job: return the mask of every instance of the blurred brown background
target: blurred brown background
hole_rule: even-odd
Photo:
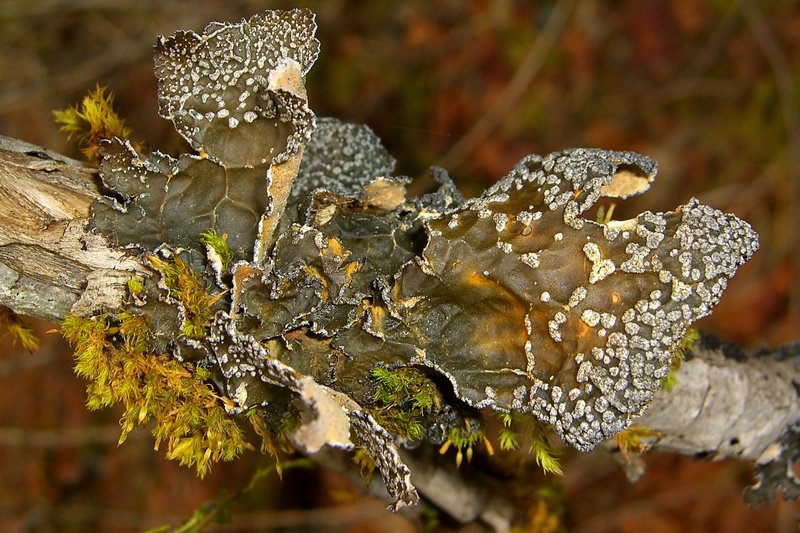
[[[50,112],[78,101],[97,82],[113,89],[121,115],[148,146],[175,154],[187,149],[167,121],[157,117],[151,55],[156,36],[180,29],[200,30],[210,20],[235,21],[268,8],[308,7],[317,13],[322,52],[307,81],[311,105],[317,114],[370,125],[397,159],[399,173],[422,177],[430,165],[444,165],[467,195],[476,195],[507,172],[520,157],[579,145],[639,151],[658,159],[661,171],[650,193],[617,206],[617,219],[646,210],[668,210],[693,197],[747,219],[761,235],[761,251],[734,279],[716,312],[699,327],[752,348],[800,339],[800,293],[796,279],[800,250],[800,96],[800,5],[797,1],[653,0],[620,2],[566,1],[529,2],[512,0],[368,2],[349,0],[306,1],[0,0],[0,132],[79,157],[76,147],[57,131]],[[42,323],[33,323],[44,338],[42,350],[29,355],[0,340],[0,531],[136,531],[166,523],[177,524],[202,502],[242,487],[252,469],[266,460],[252,453],[234,465],[221,465],[203,482],[151,450],[152,440],[141,432],[116,449],[118,412],[86,413],[82,382],[72,374],[69,348]],[[568,455],[560,505],[565,529],[583,531],[792,531],[800,506],[784,503],[751,511],[739,501],[740,490],[750,482],[748,465],[702,462],[667,456],[646,457],[649,474],[631,486],[610,457]],[[389,516],[378,503],[329,473],[316,471],[287,472],[283,485],[268,482],[238,508],[231,531],[270,529],[361,531],[415,531],[423,522]]]

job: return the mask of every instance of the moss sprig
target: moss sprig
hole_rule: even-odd
[[[677,372],[685,358],[687,352],[692,350],[695,344],[700,338],[700,334],[696,329],[689,328],[680,343],[678,347],[672,355],[670,367],[667,375],[664,379],[662,385],[663,389],[668,392],[674,389],[677,384]]]
[[[62,110],[53,111],[55,121],[60,127],[60,131],[67,134],[69,138],[76,138],[83,154],[90,163],[98,163],[100,154],[99,148],[101,140],[116,137],[123,139],[129,139],[132,133],[131,129],[125,126],[125,121],[114,111],[114,94],[105,87],[98,84],[79,103]],[[137,142],[136,149],[140,148]]]
[[[212,307],[221,297],[223,293],[210,294],[206,285],[201,276],[193,270],[177,256],[167,260],[163,259],[151,254],[148,258],[151,265],[161,273],[163,282],[169,292],[170,296],[178,300],[182,305],[184,313],[181,329],[181,335],[191,339],[201,339],[205,337],[205,328],[210,324],[213,313]]]
[[[649,449],[650,443],[645,439],[653,439],[659,437],[660,433],[646,426],[635,424],[615,435],[614,439],[619,450],[626,462],[630,462],[633,456],[640,455]]]
[[[560,453],[551,445],[548,434],[548,426],[530,416],[526,416],[527,420],[528,436],[530,443],[529,451],[533,455],[536,462],[542,469],[545,474],[552,474],[563,475],[563,471],[558,457]]]
[[[287,436],[300,425],[300,413],[295,408],[290,408],[282,413],[277,423],[269,423],[264,408],[255,408],[245,412],[245,417],[251,424],[255,432],[261,439],[260,452],[271,455],[275,459],[277,474],[282,479],[282,468],[279,456],[280,450],[290,453],[294,450]]]
[[[210,228],[201,234],[201,239],[218,257],[222,268],[222,272],[227,272],[233,262],[234,254],[227,242],[228,235],[226,234],[219,235],[214,228]]]
[[[39,347],[40,343],[33,330],[25,325],[19,315],[6,306],[0,306],[0,328],[4,329],[6,333],[10,335],[15,345],[18,341],[22,348],[30,352],[36,351]]]
[[[501,413],[500,417],[502,424],[498,437],[498,440],[501,450],[506,451],[516,451],[519,447],[519,433],[516,432],[513,427],[513,423],[518,416],[513,412],[506,413]]]

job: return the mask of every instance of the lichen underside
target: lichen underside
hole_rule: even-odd
[[[184,31],[158,42],[156,56],[160,111],[197,152],[173,158],[157,152],[141,156],[127,142],[112,138],[101,147],[100,178],[112,194],[96,200],[90,225],[116,245],[189,266],[209,288],[208,319],[181,336],[191,311],[165,280],[148,284],[126,311],[147,317],[152,329],[151,343],[179,360],[211,370],[211,380],[232,415],[255,409],[282,409],[308,391],[306,377],[338,396],[353,429],[353,442],[365,447],[386,476],[409,477],[402,467],[391,472],[381,446],[397,461],[388,435],[376,421],[375,368],[414,368],[440,388],[435,407],[419,411],[423,438],[441,445],[450,430],[481,408],[528,413],[553,426],[564,442],[585,451],[629,426],[648,404],[669,369],[671,357],[691,323],[709,313],[736,269],[757,250],[757,236],[745,222],[693,200],[669,213],[643,213],[631,220],[600,224],[580,216],[602,197],[622,198],[646,191],[657,170],[652,159],[629,152],[577,149],[523,159],[511,172],[477,199],[464,200],[442,170],[434,171],[440,190],[418,198],[405,198],[405,179],[391,176],[395,163],[369,128],[314,117],[295,76],[306,74],[318,52],[313,14],[304,10],[265,13],[238,24],[211,24],[202,35]],[[223,237],[233,256],[225,268],[201,236],[210,230]],[[390,488],[398,502],[414,500],[403,487]]]

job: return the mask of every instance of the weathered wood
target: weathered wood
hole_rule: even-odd
[[[0,303],[19,313],[59,322],[70,312],[87,313],[94,309],[120,307],[126,281],[136,272],[143,274],[147,271],[139,261],[109,247],[103,237],[87,233],[84,228],[91,203],[99,193],[95,170],[78,162],[33,145],[5,137],[0,137]]]
[[[687,455],[703,454],[712,457],[758,460],[800,417],[800,398],[796,387],[800,382],[800,365],[796,359],[778,360],[771,354],[751,354],[740,360],[726,355],[724,347],[712,347],[700,342],[693,352],[693,358],[683,363],[677,374],[677,385],[670,391],[660,391],[638,422],[660,431],[662,435],[657,444],[657,449]]]

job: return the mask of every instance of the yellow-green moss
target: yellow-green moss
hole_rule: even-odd
[[[152,255],[147,258],[151,265],[161,273],[163,282],[169,291],[171,297],[175,298],[182,304],[184,311],[183,323],[180,334],[190,339],[201,339],[205,337],[205,329],[210,323],[213,312],[211,308],[223,294],[210,295],[202,278],[177,256],[169,260],[164,260]]]
[[[529,415],[526,415],[527,421],[528,437],[530,440],[530,446],[529,450],[533,455],[536,462],[546,474],[551,474],[564,475],[558,457],[559,453],[553,447],[550,443],[548,432],[548,426]]]
[[[300,425],[300,413],[295,409],[289,409],[282,413],[277,423],[270,424],[265,416],[265,410],[261,408],[255,408],[245,412],[245,417],[251,424],[255,432],[261,439],[260,451],[272,455],[276,462],[276,468],[278,475],[282,478],[282,469],[279,455],[280,449],[290,454],[293,450],[287,436]]]
[[[601,205],[598,209],[595,220],[598,224],[607,225],[613,219],[613,215],[616,205],[615,203],[610,203],[607,211],[604,205]]]
[[[201,234],[202,241],[212,249],[218,256],[222,265],[222,271],[226,273],[234,259],[234,254],[227,242],[227,234],[218,235],[217,231],[211,228]]]
[[[11,335],[13,344],[19,343],[23,349],[31,352],[37,350],[40,344],[38,339],[32,330],[25,325],[17,314],[7,307],[0,306],[0,328],[5,329],[7,333]]]
[[[502,426],[499,433],[498,440],[501,450],[508,451],[513,451],[518,449],[519,445],[519,435],[512,426],[515,418],[513,411],[508,413],[503,413],[499,416],[502,422]]]
[[[135,277],[131,277],[127,283],[127,287],[129,292],[132,297],[138,297],[142,292],[144,288],[143,283],[139,279]]]
[[[187,363],[180,362],[165,354],[156,354],[147,352],[146,336],[149,331],[145,317],[122,312],[116,319],[106,315],[85,318],[71,315],[66,318],[61,328],[62,334],[75,347],[76,373],[90,381],[87,387],[87,405],[91,410],[118,404],[122,407],[120,444],[135,427],[152,423],[156,449],[165,442],[167,457],[185,466],[194,467],[200,477],[206,476],[214,462],[233,460],[247,447],[242,430],[226,413],[219,398],[205,382],[209,375],[206,370]]]
[[[696,329],[689,328],[683,338],[680,344],[673,354],[669,371],[662,383],[663,390],[670,392],[677,384],[677,372],[685,358],[686,352],[691,350],[696,342],[700,340],[700,334]]]
[[[649,444],[643,439],[651,439],[660,436],[660,433],[642,425],[635,424],[617,434],[614,438],[619,450],[628,463],[632,456],[641,454],[649,448]]]
[[[77,138],[81,151],[90,162],[95,163],[99,162],[99,145],[102,140],[117,137],[128,140],[132,132],[125,125],[125,121],[114,111],[114,94],[98,84],[95,88],[86,95],[80,103],[63,110],[53,111],[56,123],[60,125],[60,131],[68,134],[69,138]]]

